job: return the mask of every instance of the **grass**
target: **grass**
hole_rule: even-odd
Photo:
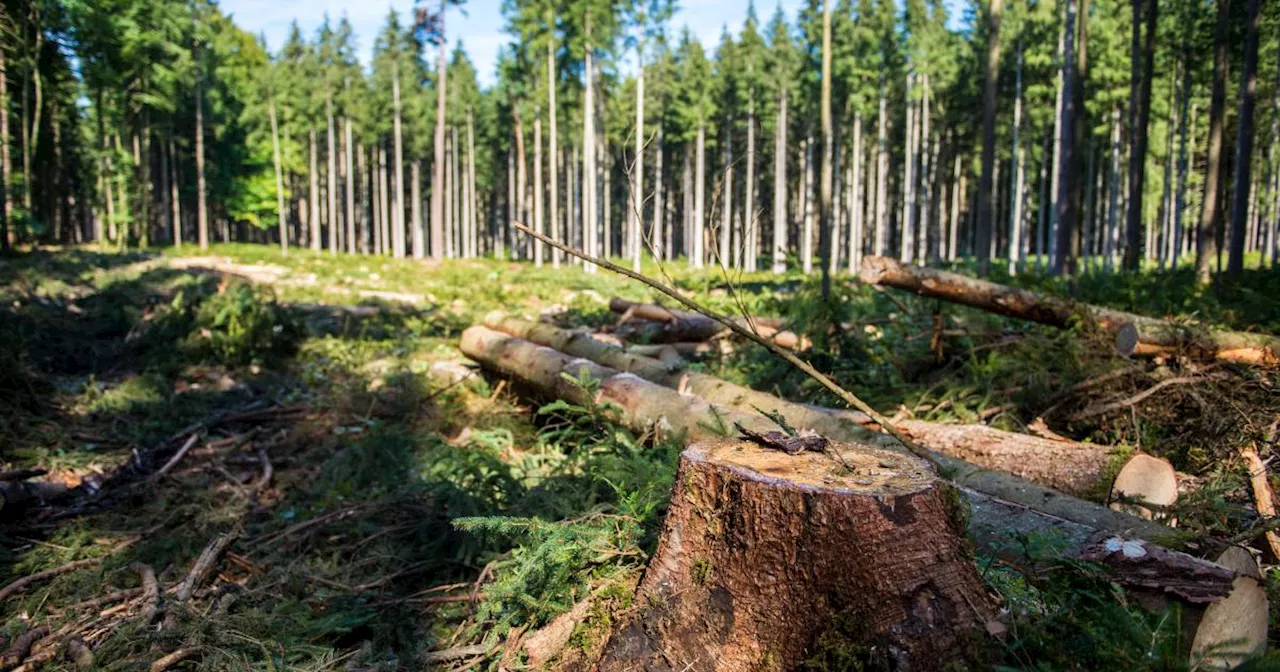
[[[611,324],[608,297],[654,300],[650,290],[609,275],[486,260],[417,262],[227,245],[194,262],[195,250],[122,255],[85,249],[34,251],[0,262],[0,470],[38,466],[69,482],[97,483],[124,465],[150,474],[186,439],[179,431],[201,422],[197,446],[160,481],[106,480],[100,496],[66,505],[0,508],[0,583],[90,556],[103,561],[34,585],[0,604],[0,636],[13,637],[35,625],[66,626],[116,605],[75,606],[140,584],[135,562],[152,566],[165,589],[179,584],[204,546],[224,532],[240,534],[216,572],[189,605],[168,604],[170,626],[157,632],[131,619],[111,621],[85,634],[103,669],[141,669],[175,648],[196,648],[186,667],[204,669],[418,668],[425,652],[479,642],[491,648],[477,669],[498,669],[509,634],[539,627],[591,594],[596,605],[572,639],[567,660],[585,660],[624,606],[660,528],[679,446],[627,432],[609,407],[532,404],[502,381],[475,376],[458,383],[433,374],[433,363],[459,359],[454,343],[461,330],[497,309],[575,326]],[[1241,374],[1213,386],[1172,390],[1129,414],[1072,422],[1065,419],[1099,395],[1126,396],[1166,374],[1158,368],[1117,360],[1087,327],[1059,331],[839,281],[837,302],[824,306],[812,278],[694,272],[674,264],[666,270],[677,285],[718,309],[779,317],[815,338],[812,362],[883,411],[945,421],[986,422],[1015,430],[1050,410],[1053,428],[1074,438],[1162,454],[1209,483],[1181,518],[1203,534],[1232,533],[1252,519],[1233,447],[1254,439],[1265,456],[1275,447],[1264,418],[1280,415],[1273,375]],[[1177,629],[1122,601],[1087,571],[1073,568],[1045,579],[993,571],[989,582],[1011,613],[1012,639],[992,644],[992,662],[1040,670],[1096,665],[1164,667],[1177,663]],[[1181,269],[1175,275],[1085,276],[1074,289],[1082,299],[1139,312],[1190,316],[1234,329],[1280,330],[1279,274],[1253,270],[1238,287],[1196,293]],[[833,404],[831,396],[769,356],[744,348],[693,365],[710,373],[803,401]],[[1126,366],[1134,371],[1089,394],[1062,396],[1062,389]],[[227,263],[260,281],[257,287],[192,267]],[[1016,281],[1040,289],[1065,290],[1061,281],[1031,275]],[[290,412],[245,421],[233,414],[279,408]],[[948,332],[932,344],[935,313]],[[265,455],[274,477],[261,485]],[[48,666],[70,667],[59,655]]]

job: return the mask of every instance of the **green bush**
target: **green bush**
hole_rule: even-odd
[[[233,283],[198,304],[190,331],[183,347],[188,354],[200,360],[230,365],[258,364],[293,355],[302,334],[302,325],[288,308],[279,304],[271,291],[243,283]]]

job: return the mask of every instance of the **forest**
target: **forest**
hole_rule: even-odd
[[[1280,440],[1280,4],[1248,0],[803,0],[797,8],[737,6],[715,45],[699,40],[677,0],[417,0],[389,8],[375,33],[359,35],[348,15],[303,7],[275,48],[216,0],[0,0],[0,670],[226,670],[905,670],[1280,669],[1280,523],[1273,466]],[[459,25],[469,13],[493,13],[504,33],[495,64],[478,64]]]

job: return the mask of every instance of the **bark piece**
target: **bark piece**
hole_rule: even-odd
[[[1260,583],[1261,575],[1256,561],[1248,551],[1239,547],[1230,547],[1217,558],[1217,563],[1237,572],[1229,596],[1208,606],[1201,617],[1192,642],[1192,661],[1202,660],[1209,668],[1235,668],[1247,658],[1265,649],[1269,619],[1269,605],[1265,591]]]
[[[589,597],[576,603],[569,611],[559,615],[545,626],[523,640],[522,645],[527,655],[529,665],[537,668],[550,661],[560,654],[568,643],[576,626],[588,617],[592,601]]]
[[[49,627],[41,625],[32,628],[23,634],[15,638],[9,648],[0,655],[0,668],[8,669],[18,665],[29,655],[34,645],[41,640],[50,635],[51,631]]]
[[[1276,516],[1276,507],[1273,493],[1270,485],[1267,466],[1259,456],[1255,445],[1251,443],[1240,451],[1249,473],[1249,479],[1255,503],[1255,507],[1259,515],[1265,518],[1272,518]],[[1274,557],[1280,560],[1280,534],[1273,530],[1265,533],[1265,538]]]
[[[865,257],[859,276],[862,281],[874,285],[881,285],[983,309],[998,314],[1065,328],[1080,314],[1091,319],[1101,328],[1116,334],[1117,350],[1123,355],[1152,355],[1179,352],[1198,358],[1266,366],[1280,365],[1280,338],[1262,334],[1213,330],[1199,325],[1180,324],[1067,300],[940,270],[913,266],[887,257]]]
[[[1154,519],[1154,512],[1143,504],[1164,508],[1174,505],[1178,496],[1178,486],[1176,473],[1169,460],[1141,453],[1135,455],[1127,461],[1118,474],[1113,484],[1109,498],[1111,509],[1119,511],[1125,511],[1149,520]]]
[[[721,670],[793,669],[810,654],[817,637],[831,627],[849,623],[849,644],[864,646],[898,669],[929,669],[962,656],[967,637],[977,632],[991,609],[953,517],[951,494],[922,459],[879,448],[848,444],[832,445],[842,459],[811,451],[793,457],[743,440],[726,439],[695,444],[682,454],[671,506],[661,540],[638,591],[639,610],[612,635],[597,666],[601,671],[690,669]]]
[[[463,332],[460,349],[486,368],[514,378],[538,394],[579,403],[585,401],[585,388],[571,381],[584,374],[599,381],[596,402],[615,404],[621,411],[620,422],[638,432],[654,431],[695,440],[722,436],[737,423],[761,434],[778,428],[758,412],[710,404],[703,398],[659,386],[631,373],[624,373],[482,327],[472,327]],[[1104,539],[1116,536],[1158,539],[1171,533],[1168,527],[1111,510],[1002,473],[988,471],[960,460],[935,453],[947,479],[956,485],[970,506],[969,531],[980,546],[1017,561],[1017,554],[1010,554],[1009,534],[1040,535],[1053,539],[1064,557],[1077,557]],[[834,418],[833,432],[825,434],[830,440],[874,446],[881,435],[869,435],[865,429],[830,412],[812,411],[815,417]],[[1205,591],[1226,593],[1231,579],[1215,565],[1181,554],[1165,554],[1155,559],[1174,558],[1181,564],[1203,565],[1202,580],[1210,585]],[[1150,583],[1146,577],[1139,576],[1136,585]],[[786,420],[794,426],[799,425],[789,415]],[[1117,580],[1126,584],[1125,576],[1116,576]]]

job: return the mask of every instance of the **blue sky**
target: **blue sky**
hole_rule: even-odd
[[[389,10],[393,8],[407,18],[414,0],[253,0],[221,0],[220,5],[244,29],[255,34],[264,34],[271,50],[277,50],[287,37],[290,23],[296,19],[305,35],[312,36],[327,12],[335,21],[345,14],[354,27],[358,42],[358,55],[367,64],[371,54],[374,36],[383,25]],[[504,21],[500,10],[501,0],[469,0],[462,10],[450,9],[447,27],[452,47],[460,39],[478,68],[481,85],[491,84],[495,76],[494,66],[499,51],[510,38],[502,32]],[[686,24],[708,48],[715,48],[725,24],[735,35],[745,19],[747,3],[715,0],[678,0],[679,8],[671,23],[674,33]],[[778,3],[762,0],[756,6],[762,23],[772,15]],[[792,21],[804,0],[781,0],[780,5]]]

